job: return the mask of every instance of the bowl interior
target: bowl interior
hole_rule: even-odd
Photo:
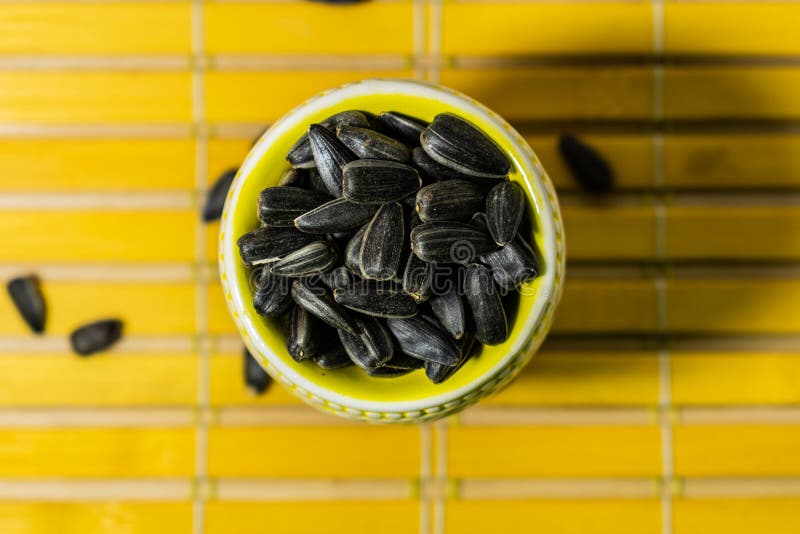
[[[223,240],[229,249],[224,252],[236,258],[224,281],[230,291],[238,294],[228,299],[238,323],[250,332],[241,332],[257,358],[266,358],[282,373],[291,375],[297,384],[312,385],[325,393],[324,397],[376,403],[399,403],[410,405],[435,397],[462,394],[476,382],[495,372],[516,352],[523,350],[534,326],[531,320],[535,302],[548,298],[552,289],[544,280],[552,281],[553,255],[545,250],[545,240],[540,222],[542,211],[549,213],[533,167],[523,161],[506,131],[462,97],[444,99],[436,97],[435,90],[417,94],[399,90],[377,94],[355,94],[336,99],[321,109],[305,110],[301,120],[285,119],[277,136],[266,134],[250,153],[231,192],[226,210],[227,224],[222,230],[234,234]],[[312,362],[297,363],[289,355],[284,346],[283,321],[267,320],[258,315],[252,307],[253,292],[249,283],[250,270],[240,262],[235,243],[239,236],[258,227],[256,209],[257,199],[261,190],[275,184],[289,167],[285,155],[294,142],[306,131],[309,124],[320,121],[335,113],[350,109],[359,109],[376,113],[394,109],[429,121],[440,112],[450,111],[460,115],[483,129],[502,147],[512,161],[514,169],[509,179],[521,184],[528,197],[528,209],[531,222],[531,238],[535,240],[540,262],[540,276],[522,288],[516,310],[508,318],[513,327],[507,341],[497,346],[485,347],[445,383],[434,386],[425,376],[424,370],[391,379],[372,378],[355,366],[338,370],[322,370]]]

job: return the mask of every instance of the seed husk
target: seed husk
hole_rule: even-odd
[[[439,295],[432,297],[430,301],[431,310],[439,321],[443,328],[455,339],[459,339],[464,335],[466,328],[466,316],[464,304],[455,287],[450,287],[449,290]]]
[[[72,349],[76,354],[83,356],[87,356],[104,351],[121,339],[122,335],[123,325],[122,321],[115,319],[107,319],[89,323],[78,328],[71,333],[69,338]]]
[[[573,135],[565,134],[559,138],[559,152],[569,167],[575,180],[587,191],[598,194],[605,193],[612,189],[614,181],[613,173],[610,166],[600,154],[590,146],[583,142]]]
[[[285,172],[279,180],[277,186],[295,187],[302,188],[308,188],[308,178],[309,174],[308,170],[291,168]]]
[[[260,193],[258,203],[258,217],[261,222],[269,226],[293,227],[295,218],[331,200],[330,196],[320,192],[289,186],[268,187]]]
[[[445,365],[454,365],[458,362],[459,356],[458,347],[450,336],[434,323],[421,317],[413,317],[401,319],[387,319],[387,326],[397,341],[402,352],[422,360],[435,362]]]
[[[496,246],[488,233],[467,223],[449,222],[439,222],[437,223],[423,223],[412,230],[410,235],[412,251],[421,259],[428,262],[441,263],[469,263],[479,256],[494,250]]]
[[[322,274],[320,278],[322,282],[326,284],[331,290],[333,290],[345,287],[356,280],[356,276],[345,266],[340,266]]]
[[[376,280],[389,280],[396,277],[403,248],[404,240],[404,231],[403,210],[399,203],[383,204],[368,225],[364,234],[359,255],[359,263],[361,275],[365,278]]]
[[[348,163],[357,159],[356,155],[351,151],[329,130],[323,126],[316,124],[309,126],[309,138],[317,170],[329,193],[336,198],[342,195],[342,168]]]
[[[525,195],[520,185],[516,183],[504,181],[494,187],[486,197],[486,214],[488,229],[493,238],[498,245],[504,245],[510,243],[516,235],[525,210]]]
[[[390,137],[377,132],[371,129],[344,125],[337,127],[336,134],[341,142],[360,158],[387,160],[398,162],[404,162],[410,160],[410,151],[406,145]]]
[[[253,306],[260,315],[269,318],[274,318],[284,314],[289,308],[292,302],[291,293],[291,280],[282,276],[275,275],[270,272],[268,267],[263,267],[257,277]]]
[[[291,277],[301,277],[324,272],[334,265],[338,257],[335,247],[325,241],[316,241],[305,246],[285,256],[279,260],[271,264],[271,272],[277,275]]]
[[[454,373],[460,369],[467,360],[471,357],[473,349],[475,345],[475,338],[471,333],[467,333],[461,340],[459,344],[459,360],[455,365],[447,366],[437,363],[429,361],[425,361],[425,369],[426,375],[435,385],[443,382],[450,378]]]
[[[357,228],[370,220],[379,207],[379,205],[355,204],[343,198],[336,198],[301,215],[294,220],[295,227],[303,232],[321,234],[344,232]]]
[[[401,163],[374,159],[361,159],[347,164],[343,170],[343,180],[342,191],[344,198],[352,202],[362,204],[383,204],[398,201],[413,194],[419,189],[422,182],[418,172],[415,168]]]
[[[435,264],[426,262],[420,259],[417,255],[412,253],[408,257],[403,274],[403,278],[402,283],[404,292],[413,297],[416,302],[422,302],[428,299],[431,294],[433,279],[435,272]]]
[[[354,364],[346,352],[337,335],[335,335],[325,340],[324,344],[326,348],[319,347],[317,355],[314,357],[314,361],[320,368],[328,370],[344,368]]]
[[[297,279],[292,283],[291,295],[296,303],[329,325],[352,334],[356,333],[354,320],[349,312],[336,302],[325,288],[318,285],[314,285],[303,279]]]
[[[467,269],[465,284],[465,294],[471,310],[476,330],[476,339],[485,345],[496,345],[505,341],[508,335],[508,329],[505,312],[497,289],[493,281],[491,272],[484,266],[472,263]]]
[[[205,222],[211,222],[217,220],[221,217],[228,192],[238,171],[238,168],[232,168],[227,170],[219,176],[207,193],[202,213],[202,220]]]
[[[398,139],[409,145],[414,146],[419,145],[420,141],[420,135],[429,124],[427,121],[398,112],[394,111],[380,113],[379,118],[388,130]]]
[[[294,360],[298,362],[311,358],[316,354],[317,347],[315,340],[316,332],[315,321],[312,315],[304,308],[300,306],[293,306],[287,320],[285,341],[287,350]]]
[[[314,236],[299,231],[295,228],[269,227],[262,227],[245,234],[239,238],[238,243],[241,258],[244,263],[251,266],[276,261],[288,254],[316,240]]]
[[[516,289],[522,284],[538,276],[538,261],[535,253],[528,243],[518,235],[514,241],[492,252],[481,257],[481,261],[490,268],[495,282],[501,290],[506,292]]]
[[[416,198],[416,210],[422,222],[450,221],[468,218],[483,207],[485,195],[477,185],[465,180],[450,180],[431,184],[421,188],[418,192]]]
[[[352,237],[348,242],[345,248],[345,260],[344,258],[345,265],[351,272],[360,274],[360,253],[364,235],[366,231],[368,224],[361,227]]]
[[[257,395],[263,394],[268,388],[272,381],[271,377],[265,371],[247,349],[243,349],[243,371],[244,381],[247,388]]]
[[[18,312],[33,333],[40,334],[44,332],[46,317],[46,305],[40,289],[38,277],[31,275],[14,278],[8,281],[6,287],[8,293]]]
[[[433,121],[423,132],[420,137],[422,147],[429,156],[439,163],[461,173],[483,178],[502,178],[508,175],[511,167],[508,159],[501,149],[481,130],[469,122],[451,113],[441,113],[435,117]]]
[[[383,366],[394,355],[394,346],[387,330],[379,321],[369,317],[355,317],[356,333],[353,334],[340,330],[338,334],[346,352],[352,361],[360,367],[367,370]]]
[[[386,318],[403,318],[415,316],[418,311],[417,304],[411,296],[403,292],[401,287],[397,284],[389,282],[378,283],[367,280],[362,280],[351,284],[343,288],[334,290],[334,299],[343,306],[370,316]]]
[[[304,133],[289,151],[286,158],[294,168],[307,169],[314,168],[316,164],[314,160],[313,152],[309,138],[308,133]],[[332,131],[341,124],[346,124],[356,126],[368,126],[369,124],[363,113],[353,110],[338,113],[322,121],[320,125]]]

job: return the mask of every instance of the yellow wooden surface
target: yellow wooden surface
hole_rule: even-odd
[[[35,534],[292,532],[460,534],[513,531],[683,534],[794,533],[800,517],[797,407],[800,403],[799,314],[800,215],[794,201],[800,188],[800,76],[799,3],[784,1],[575,1],[393,0],[334,6],[302,1],[28,2],[0,2],[0,269],[5,275],[39,271],[48,303],[48,330],[43,338],[31,337],[6,298],[0,299],[0,532]],[[306,408],[278,384],[256,397],[242,383],[242,354],[215,273],[218,224],[201,225],[198,212],[206,185],[241,163],[257,133],[317,91],[369,76],[413,77],[461,89],[507,118],[532,145],[562,195],[569,265],[566,287],[550,341],[513,384],[461,418],[434,426],[392,428],[342,424]],[[556,150],[559,134],[580,135],[609,161],[622,195],[591,199],[582,193]],[[82,322],[116,316],[125,320],[125,342],[109,353],[82,360],[66,352],[66,334]],[[283,492],[292,479],[329,488],[321,493]],[[96,482],[112,489],[85,496]],[[699,495],[705,483],[719,494]]]
[[[48,534],[56,531],[63,534],[81,534],[101,532],[123,532],[127,534],[150,534],[154,532],[168,532],[176,534],[188,534],[192,532],[192,508],[190,503],[136,502],[107,501],[103,502],[0,502],[0,531],[10,534]]]
[[[470,501],[447,501],[447,525],[444,532],[455,534],[497,531],[515,531],[522,525],[531,530],[558,534],[579,534],[587,532],[602,534],[656,534],[660,532],[660,509],[658,501],[641,499],[609,500],[590,499],[568,500],[513,500]]]
[[[163,429],[129,428],[91,428],[65,429],[0,429],[0,476],[4,478],[47,478],[74,477],[79,478],[184,477],[191,476],[194,470],[194,429],[188,428]]]

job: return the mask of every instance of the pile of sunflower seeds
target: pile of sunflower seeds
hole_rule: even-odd
[[[276,186],[262,190],[257,207],[261,226],[238,239],[241,260],[250,267],[255,309],[266,318],[286,317],[286,349],[297,362],[310,361],[327,370],[356,364],[374,377],[396,377],[422,368],[433,383],[445,381],[484,345],[498,345],[507,339],[510,329],[507,317],[515,312],[514,290],[538,275],[537,255],[525,236],[530,234],[523,188],[507,179],[512,167],[504,152],[479,128],[450,112],[437,115],[431,123],[394,111],[374,115],[363,111],[344,111],[310,127],[286,155],[291,166]]]

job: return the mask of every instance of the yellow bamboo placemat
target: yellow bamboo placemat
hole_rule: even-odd
[[[42,533],[419,532],[423,534],[507,532],[676,534],[795,533],[800,522],[800,117],[800,2],[632,0],[376,1],[350,6],[330,6],[293,0],[202,1],[2,0],[0,11],[0,270],[5,277],[31,270],[41,274],[50,311],[46,337],[31,339],[6,299],[0,299],[0,533]],[[240,346],[220,293],[215,267],[217,224],[203,226],[197,215],[206,187],[219,173],[240,163],[255,135],[289,108],[322,89],[369,76],[413,77],[450,85],[482,101],[511,120],[536,149],[560,191],[568,237],[569,279],[552,337],[523,375],[506,391],[453,419],[428,426],[391,428],[357,425],[317,414],[274,386],[263,398],[250,397],[242,384]],[[607,157],[617,173],[618,190],[607,198],[591,199],[576,190],[555,149],[558,133],[577,131]],[[127,337],[112,353],[83,360],[68,354],[64,334],[83,322],[107,315],[125,319]]]

